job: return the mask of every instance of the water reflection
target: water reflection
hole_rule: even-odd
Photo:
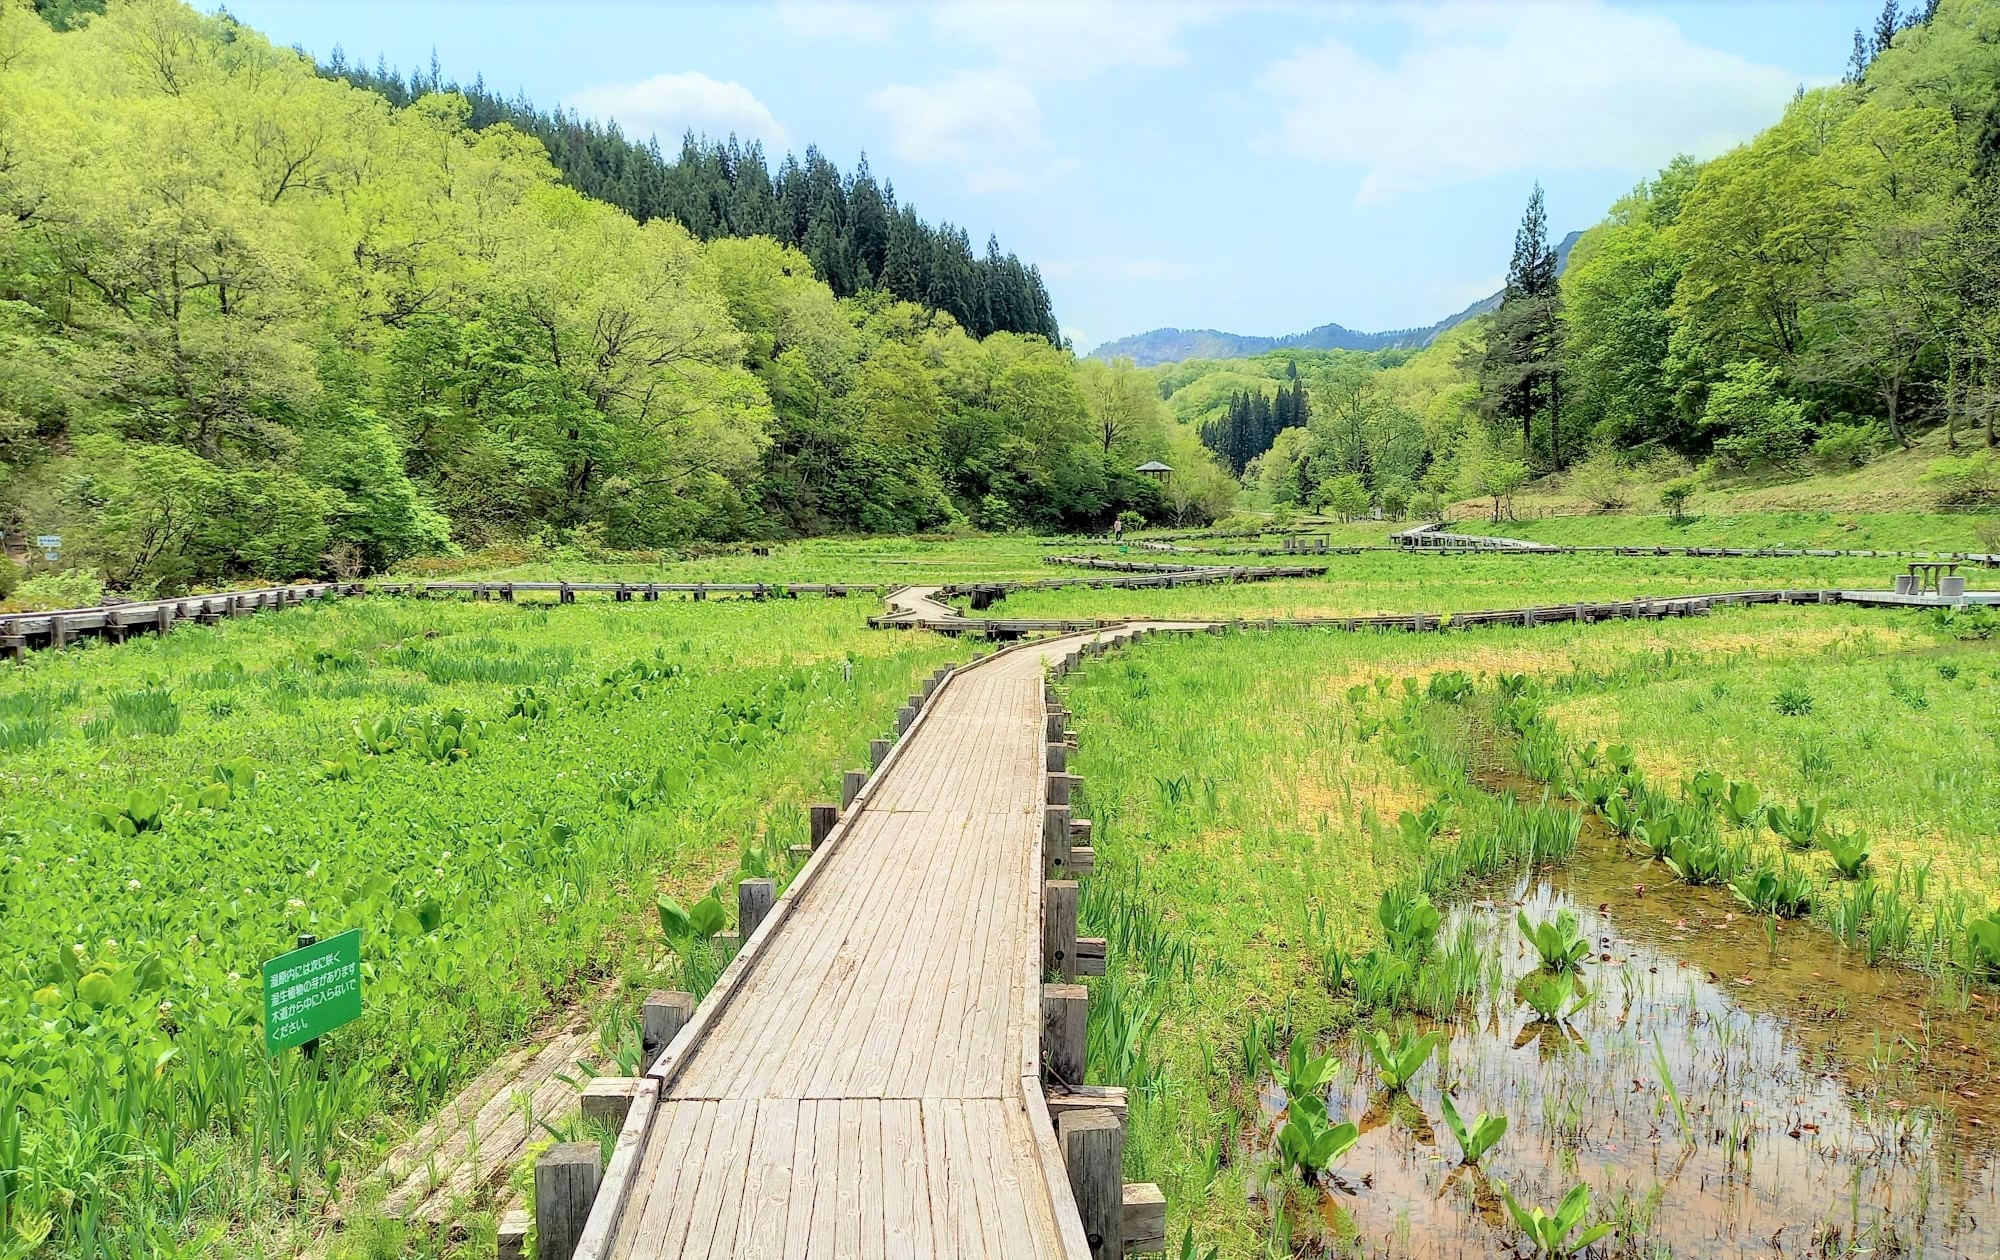
[[[1360,1254],[1426,1257],[1493,1255],[1513,1239],[1497,1188],[1551,1208],[1580,1179],[1594,1187],[1595,1218],[1621,1219],[1629,1228],[1608,1248],[1618,1254],[1721,1256],[1844,1254],[1857,1246],[1878,1255],[1992,1256],[2000,1247],[2000,1184],[1993,1164],[2000,1112],[1993,1023],[1983,995],[1969,1000],[1906,969],[1870,968],[1843,954],[1823,928],[1744,914],[1725,891],[1689,889],[1596,831],[1569,864],[1524,878],[1508,897],[1458,908],[1446,932],[1468,922],[1495,958],[1484,993],[1449,1028],[1448,1042],[1405,1100],[1388,1100],[1358,1044],[1345,1048],[1348,1069],[1334,1089],[1333,1113],[1362,1117],[1363,1138],[1342,1162],[1324,1206],[1330,1223]],[[1538,963],[1513,922],[1517,905],[1539,920],[1571,908],[1596,948],[1582,978],[1590,999],[1566,1020],[1541,1019],[1518,995]],[[1480,1169],[1460,1169],[1454,1140],[1424,1118],[1437,1116],[1441,1080],[1464,1113],[1505,1112],[1512,1128]]]

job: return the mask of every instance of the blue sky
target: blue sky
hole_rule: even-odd
[[[1162,325],[1281,335],[1331,321],[1368,331],[1430,323],[1498,287],[1529,187],[1544,184],[1554,233],[1590,225],[1618,195],[1680,150],[1707,157],[1747,138],[1776,117],[1794,88],[1837,79],[1855,26],[1870,23],[1879,4],[1861,0],[1671,3],[1079,3],[455,3],[444,0],[231,0],[230,11],[280,43],[410,68],[437,54],[447,74],[603,117],[672,145],[685,129],[762,137],[769,151],[815,144],[846,169],[861,154],[930,220],[950,219],[1042,266],[1066,332],[1078,347]]]

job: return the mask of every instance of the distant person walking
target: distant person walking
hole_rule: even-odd
[[[1114,518],[1112,534],[1114,542],[1122,541],[1122,517]]]

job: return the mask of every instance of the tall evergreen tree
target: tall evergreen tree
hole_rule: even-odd
[[[1550,467],[1561,468],[1563,461],[1560,428],[1560,315],[1559,258],[1548,242],[1543,189],[1536,183],[1517,232],[1500,309],[1495,314],[1479,369],[1483,403],[1489,415],[1519,423],[1523,459],[1530,458],[1534,424],[1546,401]]]
[[[376,93],[400,109],[430,91],[458,92],[468,98],[474,128],[506,123],[542,141],[565,184],[618,206],[643,222],[656,217],[674,217],[700,239],[769,235],[806,253],[823,280],[841,297],[872,288],[948,312],[970,331],[1031,333],[1057,343],[1061,334],[1040,272],[990,240],[983,257],[974,255],[961,228],[926,225],[910,206],[898,206],[892,186],[877,182],[864,155],[850,177],[814,147],[782,159],[774,171],[760,144],[685,135],[674,157],[666,156],[655,139],[634,140],[616,127],[559,111],[539,111],[523,96],[505,100],[479,80],[466,87],[447,80],[436,60],[404,77],[380,58],[373,71],[355,63],[338,46],[316,70]],[[89,0],[39,0],[54,25],[68,9],[87,10]]]
[[[1884,7],[1878,15],[1873,34],[1873,42],[1874,52],[1878,55],[1890,47],[1895,36],[1901,28],[1896,0],[1885,0]]]

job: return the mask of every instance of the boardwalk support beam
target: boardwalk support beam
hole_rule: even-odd
[[[538,1161],[534,1170],[538,1260],[571,1260],[595,1200],[601,1179],[600,1148],[597,1142],[562,1143],[549,1149]]]
[[[816,851],[825,841],[835,826],[838,818],[838,808],[832,804],[816,803],[809,806],[810,847]]]
[[[1084,985],[1064,983],[1042,985],[1042,1033],[1044,1064],[1049,1078],[1065,1087],[1082,1084],[1087,1062],[1087,1018],[1088,992]]]
[[[738,884],[738,920],[740,941],[747,942],[770,912],[776,900],[775,881],[769,878],[745,879]]]
[[[496,1260],[524,1260],[526,1253],[526,1238],[533,1225],[533,1218],[525,1209],[514,1209],[506,1213],[499,1222],[496,1239]]]
[[[1044,886],[1043,929],[1043,973],[1056,975],[1065,981],[1073,980],[1077,973],[1076,965],[1079,892],[1078,884],[1072,880],[1050,880]]]
[[[1045,808],[1043,839],[1045,858],[1045,878],[1065,878],[1071,872],[1070,806],[1051,804]]]
[[[1124,1190],[1122,1160],[1125,1136],[1123,1121],[1109,1110],[1093,1108],[1064,1113],[1057,1121],[1058,1138],[1093,1260],[1121,1260],[1124,1255]]]
[[[580,1098],[580,1109],[584,1119],[595,1121],[614,1130],[622,1127],[630,1110],[638,1083],[635,1078],[615,1077],[597,1077],[587,1082]]]
[[[658,1057],[691,1019],[694,1008],[694,999],[690,993],[659,990],[648,995],[642,1006],[642,1048],[644,1060],[649,1064]]]

